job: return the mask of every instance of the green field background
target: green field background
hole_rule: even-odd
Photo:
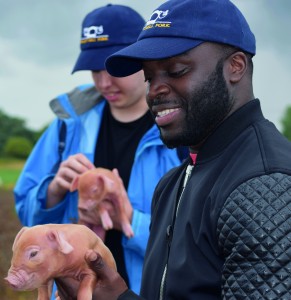
[[[4,279],[10,266],[10,262],[12,255],[12,246],[15,236],[22,226],[15,211],[15,208],[13,194],[13,188],[20,174],[24,164],[24,161],[12,159],[0,159],[0,300],[37,300],[37,291],[29,292],[16,292],[10,289],[5,283]]]
[[[13,188],[20,174],[24,164],[24,161],[20,160],[6,159],[0,159],[0,188],[10,189],[14,189]]]

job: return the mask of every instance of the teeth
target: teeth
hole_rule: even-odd
[[[168,109],[158,112],[157,115],[159,117],[163,117],[170,113],[171,113],[178,110],[178,108],[174,108],[176,109]]]

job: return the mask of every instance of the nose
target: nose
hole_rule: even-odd
[[[100,92],[104,91],[109,88],[112,84],[112,78],[108,72],[104,70],[96,72],[92,72],[92,76],[97,90],[102,91]]]
[[[147,91],[147,101],[150,101],[156,99],[161,99],[170,92],[170,88],[168,84],[164,81],[159,78],[152,78],[148,84]]]
[[[11,277],[8,277],[4,278],[4,279],[7,285],[9,285],[12,289],[16,289],[18,286],[15,281],[15,279],[14,281]]]

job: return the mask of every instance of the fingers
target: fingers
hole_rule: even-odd
[[[124,188],[123,180],[122,179],[119,174],[118,169],[114,168],[112,171],[115,175],[117,178],[119,182],[123,187]]]
[[[63,198],[68,191],[70,191],[71,184],[74,178],[79,175],[90,169],[94,168],[94,166],[85,155],[79,153],[71,156],[66,160],[61,163],[59,168],[55,176],[51,182],[48,188],[47,193],[47,202],[46,204],[47,208],[53,207],[59,203]]]
[[[76,294],[77,296],[79,285],[79,281],[74,278],[66,277],[59,277],[54,279],[57,287],[57,291],[55,293],[55,300],[71,300],[76,299],[75,296]]]
[[[54,297],[55,295],[55,300],[61,300],[61,297],[59,295],[58,290],[57,289],[55,293]]]
[[[55,300],[58,300],[67,299],[68,296],[66,292],[64,286],[63,288],[62,284],[57,281],[56,280],[57,289],[55,293]]]
[[[95,251],[90,249],[89,251],[88,249],[85,255],[85,259],[90,268],[96,273],[98,280],[98,282],[107,283],[108,283],[108,285],[112,284],[115,279],[119,277],[121,278],[119,274],[113,269],[109,267],[103,259],[100,254]]]
[[[90,268],[96,273],[97,281],[96,287],[95,287],[93,299],[104,300],[116,300],[121,294],[125,292],[128,288],[125,282],[115,269],[109,267],[103,259],[100,254],[99,254],[93,250],[88,250],[85,255],[85,259]]]
[[[72,182],[75,177],[86,172],[86,171],[94,168],[94,166],[86,156],[80,153],[78,153],[78,154],[70,156],[69,157],[69,158],[61,163],[58,171],[56,175],[54,180],[56,181],[57,185],[67,190],[69,190]]]
[[[102,258],[98,253],[93,250],[88,250],[85,255],[85,259],[90,268],[95,272],[99,281],[103,281],[104,280],[106,281],[110,279],[111,277],[110,272],[111,274],[111,270],[106,264]]]
[[[69,173],[65,174],[69,177],[72,177],[72,174],[81,174],[89,170],[94,168],[94,166],[86,156],[80,153],[78,154],[70,156],[67,160],[66,160],[62,162],[60,168],[62,172],[66,171]]]

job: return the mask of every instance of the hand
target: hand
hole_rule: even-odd
[[[109,267],[98,253],[92,250],[88,250],[85,256],[85,259],[90,268],[96,273],[97,277],[97,283],[96,287],[94,291],[93,299],[104,300],[116,300],[121,294],[125,292],[128,288],[125,282],[121,276],[113,269]]]
[[[51,182],[48,188],[47,195],[47,208],[53,207],[61,201],[66,193],[70,190],[71,183],[76,176],[81,174],[85,172],[90,169],[92,169],[95,167],[88,159],[85,155],[80,153],[71,156],[66,160],[61,163],[57,173],[54,178]]]
[[[96,252],[92,250],[88,250],[85,256],[85,259],[90,268],[96,273],[97,277],[97,283],[94,292],[92,300],[117,300],[120,295],[125,292],[128,288],[125,282],[119,274],[115,270],[110,268],[103,260],[101,256]],[[72,287],[70,288],[60,282],[56,280],[58,291],[57,298],[55,299],[61,300],[65,300],[72,299]],[[76,293],[76,290],[73,291]]]

